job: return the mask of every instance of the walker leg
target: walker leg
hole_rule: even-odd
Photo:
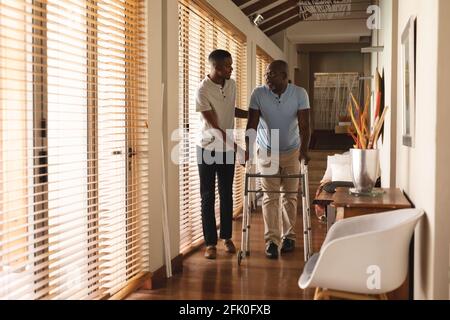
[[[251,215],[251,205],[250,200],[248,196],[244,197],[244,206],[247,207],[246,229],[245,240],[245,251],[244,249],[245,255],[246,257],[250,255],[250,235]]]
[[[312,252],[312,244],[311,239],[312,233],[310,213],[309,196],[309,185],[308,172],[308,168],[302,160],[301,167],[301,178],[302,200],[303,226],[304,246],[304,258],[306,263],[311,256]]]
[[[303,167],[305,184],[304,182],[305,188],[306,212],[307,222],[308,242],[308,249],[309,253],[308,255],[308,259],[311,257],[312,253],[312,236],[311,215],[310,206],[309,181],[309,177],[308,166],[304,165]]]
[[[247,196],[245,196],[244,199],[243,212],[242,225],[241,246],[240,250],[237,254],[238,263],[239,267],[241,265],[241,261],[245,258],[246,244],[248,230],[247,229],[248,207],[246,206],[246,202]]]

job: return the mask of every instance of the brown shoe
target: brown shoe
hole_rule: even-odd
[[[228,253],[232,254],[236,253],[236,249],[234,244],[230,238],[229,240],[225,240],[224,243],[225,251]]]
[[[208,246],[205,251],[205,255],[204,255],[206,259],[208,259],[212,260],[216,259],[217,253],[216,247],[214,246]]]

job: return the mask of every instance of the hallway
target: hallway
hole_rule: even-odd
[[[352,299],[427,300],[450,300],[450,151],[448,139],[450,135],[450,0],[0,0],[0,300],[154,300],[144,306],[153,313],[176,310],[166,300],[196,300],[200,308],[210,300],[234,301],[257,300],[268,306],[271,300],[291,300],[295,313],[304,300]],[[250,235],[251,256],[238,265],[237,254],[227,254],[222,242],[205,257],[205,245],[215,244],[214,230],[222,222],[221,236],[232,240],[240,250],[246,189],[261,189],[262,181],[247,181],[246,173],[264,172],[266,178],[294,178],[274,173],[297,173],[300,159],[309,161],[309,201],[311,209],[313,256],[304,264],[303,213],[301,196],[296,210],[287,199],[289,220],[296,218],[296,250],[272,260],[266,257],[261,197],[252,216]],[[288,184],[264,183],[270,194],[292,188]],[[276,223],[276,207],[268,215],[268,230]],[[250,167],[253,160],[263,167],[274,171]],[[275,308],[269,318],[281,318]],[[267,255],[277,255],[273,246]]]

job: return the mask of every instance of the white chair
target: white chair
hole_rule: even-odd
[[[399,288],[405,281],[408,270],[408,260],[410,243],[415,228],[424,213],[422,210],[412,209],[394,211],[351,218],[337,222],[330,230],[321,249],[320,253],[313,255],[307,263],[298,282],[300,289],[316,288],[315,300],[327,299],[331,297],[350,299],[388,299],[386,294]]]

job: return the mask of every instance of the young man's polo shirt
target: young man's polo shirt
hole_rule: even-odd
[[[217,121],[219,127],[226,132],[234,129],[236,90],[236,85],[234,79],[226,80],[223,87],[215,83],[207,76],[201,83],[196,94],[196,112],[214,111]],[[197,145],[208,150],[214,150],[219,152],[223,152],[224,148],[219,136],[213,131],[211,126],[201,114],[201,122],[202,124],[200,136],[197,140]],[[226,145],[226,151],[233,151],[232,147]]]
[[[257,133],[257,142],[260,147],[270,151],[272,150],[271,129],[279,129],[279,149],[280,153],[288,153],[300,147],[299,127],[297,113],[301,110],[309,109],[310,105],[308,95],[305,89],[289,84],[286,90],[280,97],[271,91],[268,86],[262,86],[258,87],[253,91],[249,108],[255,110],[259,110],[261,115]]]

